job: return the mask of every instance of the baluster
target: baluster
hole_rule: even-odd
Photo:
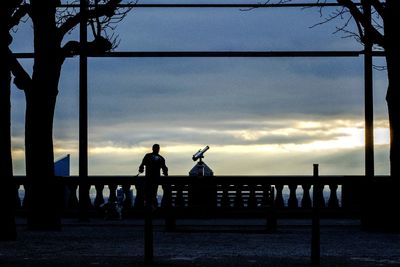
[[[165,228],[167,231],[171,231],[175,229],[176,227],[176,220],[174,216],[174,213],[172,209],[173,205],[172,202],[172,198],[174,185],[168,184],[163,184],[162,187],[163,191],[163,195],[161,201],[161,206],[165,211]]]
[[[338,208],[339,206],[338,198],[337,197],[337,193],[338,185],[335,185],[331,184],[330,186],[329,184],[330,192],[330,196],[328,202],[328,207],[331,208]]]
[[[188,185],[182,185],[182,198],[183,200],[182,205],[185,207],[189,205],[189,200],[190,196],[189,198],[190,186]],[[201,196],[199,196],[199,199],[201,205]]]
[[[243,191],[242,185],[237,185],[235,186],[236,188],[236,193],[235,197],[234,206],[236,208],[240,208],[244,206],[243,199],[243,194],[242,189]]]
[[[236,185],[229,185],[228,190],[229,206],[229,207],[233,207],[234,205],[234,204],[236,197]]]
[[[153,206],[157,208],[159,207],[159,203],[158,194],[159,184],[157,183],[155,184],[153,184],[152,195],[153,193],[153,198],[152,203],[153,201]]]
[[[170,185],[166,184],[164,184],[163,186],[162,184],[163,194],[161,201],[161,207],[164,208],[170,208],[172,205],[172,190]]]
[[[229,192],[229,185],[223,185],[225,184],[221,185],[222,194],[221,201],[221,207],[224,208],[230,207]]]
[[[282,191],[283,193],[283,187],[285,186],[281,185],[275,185],[276,190],[277,192],[276,191],[275,207],[280,208],[284,208],[284,202],[283,195]]]
[[[289,187],[290,193],[288,201],[288,207],[291,208],[298,208],[298,203],[296,193],[297,188],[297,184],[290,184]]]
[[[195,184],[190,184],[188,190],[188,205],[191,206],[196,206],[200,205],[200,195],[198,186]],[[183,191],[182,193],[182,198],[183,196]],[[183,201],[184,203],[184,200]]]
[[[132,201],[133,201],[132,197],[133,195],[131,189],[131,185],[129,184],[123,184],[122,187],[124,193],[123,208],[128,210],[132,208]]]
[[[301,207],[304,208],[311,208],[311,200],[310,193],[311,185],[309,184],[304,184],[302,185],[303,191],[303,197],[301,201]]]
[[[319,189],[319,194],[320,194],[319,198],[321,201],[320,206],[321,208],[325,208],[326,206],[325,199],[323,194],[324,188],[326,186],[322,185],[320,191]]]
[[[141,178],[139,181],[139,178],[136,184],[135,183],[136,195],[134,204],[134,208],[136,209],[140,209],[144,208],[144,188],[143,181]]]
[[[258,186],[260,191],[261,191],[261,197],[259,194],[258,198],[261,198],[261,206],[270,206],[273,204],[274,204],[275,199],[273,199],[271,198],[272,190],[274,190],[273,187],[272,188],[271,185],[262,184],[264,185]]]
[[[181,185],[176,185],[176,193],[175,206],[178,207],[184,207],[185,202],[184,204],[183,191],[183,186]]]
[[[77,196],[77,191],[78,185],[68,185],[69,196],[68,199],[68,208],[69,208],[73,209],[78,208],[79,204]]]
[[[247,207],[245,206],[248,205],[249,195],[249,185],[241,185],[241,193],[242,197],[243,207]]]
[[[171,194],[171,207],[176,207],[176,186],[177,185],[173,184],[168,185],[170,186]]]
[[[25,194],[24,193],[24,198],[22,200],[22,207],[23,209],[27,209],[29,206],[30,198],[30,194],[31,190],[29,186],[30,185],[23,185]]]
[[[210,203],[209,203],[212,209],[213,209],[217,208],[218,204],[218,199],[217,186],[213,183],[212,183],[208,186],[211,197],[210,199]]]
[[[267,189],[268,188],[266,191],[267,193],[266,198],[267,196],[267,203],[266,201],[267,206],[274,206],[275,196],[275,187],[270,185],[267,185]]]
[[[256,208],[257,206],[257,202],[256,195],[257,185],[250,185],[248,186],[249,194],[248,201],[247,203],[249,208]]]
[[[221,185],[217,184],[219,185],[215,185],[216,195],[216,202],[215,200],[216,206],[214,207],[218,208],[221,207],[221,202],[222,194]]]
[[[104,202],[104,200],[103,193],[104,185],[96,184],[95,186],[96,192],[96,196],[94,202],[94,206],[97,210]]]
[[[109,203],[113,203],[117,201],[116,191],[117,187],[117,185],[115,184],[110,184],[108,185],[109,189],[110,193],[109,192],[109,197],[108,201]]]
[[[21,200],[19,196],[19,191],[20,185],[16,185],[16,200],[15,205],[16,203],[16,209],[20,209],[22,206],[21,204]]]
[[[197,184],[190,184],[188,190],[188,199],[189,197],[188,204],[190,206],[200,206],[201,202],[201,197],[203,193],[199,188],[199,185]],[[183,194],[182,192],[182,196],[183,198]]]
[[[323,195],[323,193],[324,185],[319,186],[315,186],[314,184],[313,189],[313,194],[317,194],[320,195],[316,198],[319,199],[319,203],[313,203],[313,205],[317,205],[320,208],[325,208],[325,201]]]

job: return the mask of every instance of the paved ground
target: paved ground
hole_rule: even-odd
[[[196,222],[195,227],[193,221],[181,221],[180,232],[165,232],[161,221],[155,221],[154,243],[155,266],[310,266],[310,252],[311,230],[308,220],[282,220],[278,231],[274,233],[265,233],[261,231],[262,222],[241,220],[236,222],[235,226],[225,226],[229,221]],[[98,219],[85,224],[72,220],[65,220],[62,232],[27,231],[23,221],[18,221],[18,240],[11,242],[0,242],[0,266],[41,266],[143,266],[143,222],[138,220],[106,221]],[[321,266],[355,266],[359,267],[374,266],[400,266],[400,234],[361,231],[356,220],[327,220],[321,222]]]

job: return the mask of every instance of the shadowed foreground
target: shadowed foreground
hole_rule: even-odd
[[[212,221],[218,226],[209,226],[209,222],[189,221],[180,221],[180,232],[165,232],[161,221],[155,221],[154,246],[155,266],[310,266],[310,251],[311,229],[309,220],[281,220],[279,230],[274,233],[262,233],[262,222],[256,220],[236,221],[234,226],[226,226],[226,222],[233,223],[229,221]],[[141,220],[106,221],[99,219],[94,219],[87,223],[80,223],[75,220],[65,220],[62,232],[27,231],[23,221],[19,221],[17,241],[0,243],[0,266],[130,266],[143,266],[143,228]],[[356,220],[322,220],[321,225],[321,266],[400,266],[400,233],[377,233],[361,231]]]

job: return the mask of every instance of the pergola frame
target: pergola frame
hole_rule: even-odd
[[[368,39],[364,44],[364,50],[360,51],[151,51],[153,52],[143,51],[109,52],[101,54],[95,54],[91,53],[85,49],[81,50],[79,56],[79,195],[80,219],[87,219],[87,204],[89,200],[89,189],[88,174],[88,57],[156,57],[160,58],[169,57],[177,58],[198,57],[207,57],[211,58],[224,57],[230,58],[239,57],[245,58],[280,57],[357,57],[364,56],[364,99],[365,143],[365,177],[374,177],[374,137],[373,132],[374,128],[373,117],[373,56],[383,56],[384,52],[377,52],[372,50],[373,44]],[[152,8],[243,8],[245,9],[285,7],[324,7],[341,6],[333,3],[297,4],[286,3],[284,4],[132,4],[134,5],[123,4],[119,5],[123,7]],[[320,256],[319,247],[319,221],[318,206],[313,206],[312,253],[312,266],[319,266],[319,260]],[[145,264],[151,264],[153,261],[153,235],[151,211],[145,215],[145,254],[144,256]],[[86,47],[87,41],[87,17],[88,5],[87,0],[80,0],[80,4],[72,5],[61,5],[61,7],[79,7],[82,14],[79,28],[80,34],[80,41],[83,47]],[[34,53],[15,53],[18,58],[32,58]],[[312,181],[318,176],[318,165],[314,164],[314,174]],[[365,14],[371,14],[371,6],[367,6],[368,10],[364,10]],[[313,203],[317,202],[317,194],[313,194]],[[371,16],[367,19],[371,20]]]
[[[79,56],[79,176],[83,178],[88,176],[88,65],[88,57],[131,57],[142,58],[157,57],[161,58],[168,57],[180,58],[195,57],[210,57],[214,58],[223,57],[227,57],[231,58],[236,57],[258,58],[267,57],[355,57],[364,56],[364,95],[365,149],[365,176],[374,176],[374,143],[373,102],[373,56],[384,56],[384,52],[373,51],[371,42],[367,40],[364,44],[364,50],[360,51],[150,51],[138,51],[108,52],[101,54],[93,54],[83,48]],[[336,3],[287,3],[271,4],[267,3],[263,4],[220,4],[216,3],[208,4],[167,4],[120,4],[119,7],[150,8],[234,8],[247,9],[270,8],[317,7],[338,7],[342,5]],[[80,41],[84,48],[87,41],[87,10],[89,6],[86,0],[80,0],[80,4],[62,4],[58,7],[71,8],[79,8],[82,15],[79,29],[80,35]],[[33,58],[33,53],[14,53],[19,58]],[[369,20],[371,20],[371,7],[369,4],[364,14],[369,14]],[[81,196],[86,198],[86,192]]]

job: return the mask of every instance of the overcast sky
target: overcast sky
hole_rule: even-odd
[[[150,152],[152,143],[159,143],[171,174],[187,174],[194,164],[190,157],[198,150],[209,144],[204,160],[217,174],[312,174],[312,163],[320,163],[320,174],[364,174],[364,132],[363,57],[347,58],[89,58],[89,174],[135,174],[144,154]],[[323,20],[318,9],[279,8],[244,11],[237,9],[145,9],[133,9],[116,30],[121,43],[115,51],[263,51],[362,50],[362,46],[353,39],[333,33],[339,22],[310,27]],[[63,67],[54,125],[55,157],[59,158],[71,153],[71,174],[78,174],[78,58],[67,60]],[[388,174],[388,125],[385,101],[386,75],[385,71],[374,71],[375,129],[375,174]],[[23,141],[24,100],[23,93],[14,89],[12,98],[13,124],[14,170],[16,174],[24,174]],[[28,52],[32,50],[30,25],[28,21],[16,32],[13,52]],[[29,72],[32,68],[30,60],[21,60]],[[142,0],[138,3],[154,3],[155,1]],[[322,13],[327,14],[333,9],[325,8]],[[382,59],[375,59],[377,65],[383,64]]]

